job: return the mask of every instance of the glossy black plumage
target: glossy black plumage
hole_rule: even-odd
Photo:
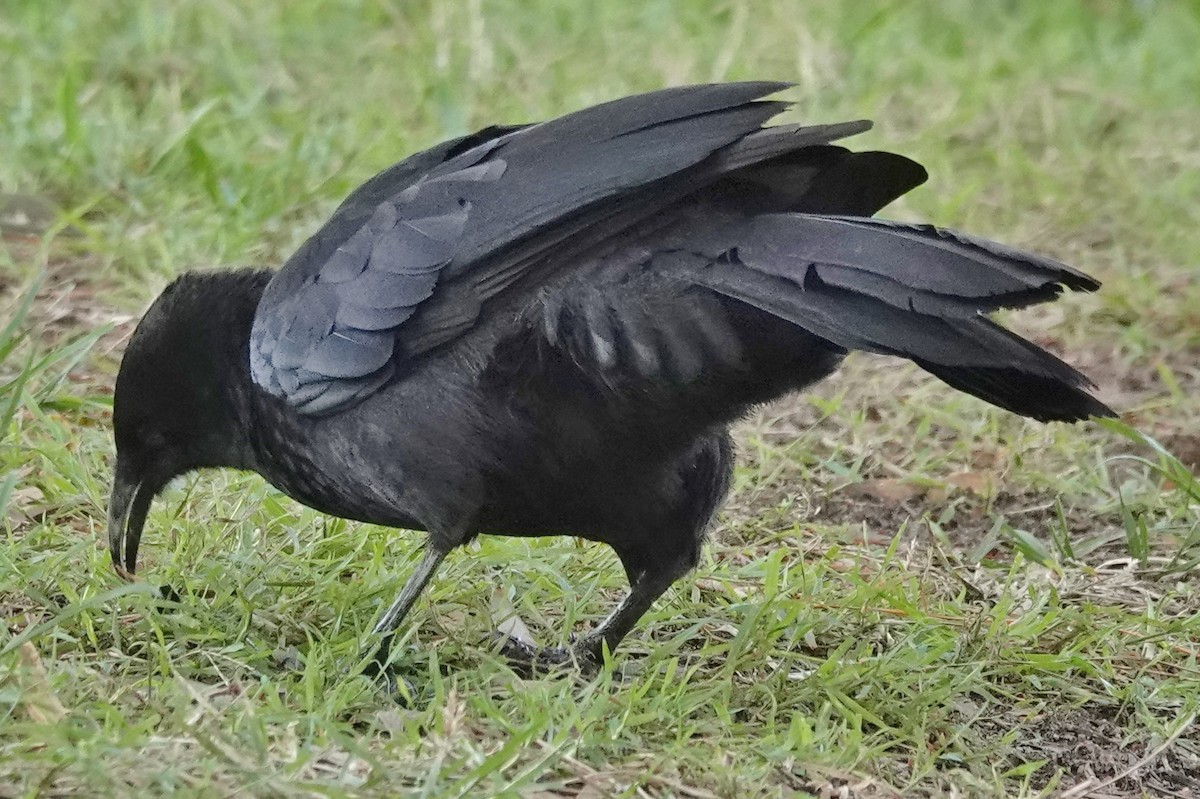
[[[851,348],[906,357],[957,388],[1036,420],[1073,420],[1112,413],[1087,392],[1087,380],[1065,363],[989,321],[985,312],[1053,300],[1064,287],[1094,291],[1096,281],[1054,261],[931,226],[890,223],[869,216],[926,178],[922,167],[896,154],[849,151],[830,142],[866,129],[867,123],[761,128],[782,106],[762,99],[783,84],[759,83],[687,87],[623,99],[535,126],[488,129],[413,156],[363,184],[279,271],[191,273],[178,279],[148,312],[131,342],[118,377],[114,422],[118,456],[109,539],[117,565],[132,572],[148,501],[173,475],[208,465],[254,469],[297,500],[334,515],[429,532],[427,556],[378,629],[387,640],[447,551],[481,533],[520,535],[572,534],[613,545],[634,589],[609,620],[578,643],[579,653],[593,658],[603,643],[613,647],[659,594],[695,563],[706,527],[728,488],[733,456],[727,426],[751,407],[828,376]]]

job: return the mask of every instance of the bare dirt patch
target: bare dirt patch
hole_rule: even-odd
[[[1046,542],[1063,537],[1080,544],[1078,556],[1094,561],[1124,554],[1122,521],[1118,513],[1097,513],[1088,508],[1066,505],[1060,506],[1059,498],[1048,492],[1000,492],[991,497],[965,490],[958,490],[945,497],[934,489],[900,502],[852,491],[837,492],[827,497],[820,514],[813,520],[824,524],[864,526],[888,541],[907,523],[906,539],[920,547],[940,544],[934,525],[947,537],[955,550],[999,560],[1012,553],[1013,546],[1005,531],[1014,528],[1032,533]],[[1175,551],[1178,541],[1161,538],[1154,543],[1165,551]]]
[[[1200,434],[1175,430],[1159,437],[1163,446],[1185,465],[1194,471],[1200,471]]]
[[[114,365],[110,362],[118,357],[136,323],[136,318],[103,299],[104,287],[97,278],[98,266],[88,255],[59,254],[49,257],[41,276],[41,282],[21,326],[23,332],[39,354],[47,354],[98,331],[103,331],[84,358],[67,374],[67,380],[84,393],[110,393]],[[0,309],[16,309],[31,282],[8,275],[0,279]],[[18,262],[35,263],[39,258],[37,241],[6,236],[3,244]]]
[[[739,426],[740,462],[757,474],[726,506],[726,517],[734,528],[749,520],[780,527],[798,523],[820,525],[825,536],[842,526],[860,543],[889,544],[898,532],[922,546],[937,542],[974,555],[1001,558],[1012,552],[1010,529],[1027,532],[1044,541],[1063,540],[1076,545],[1076,556],[1092,563],[1127,553],[1123,521],[1115,509],[1098,510],[1047,490],[1023,487],[1017,477],[1027,469],[1009,453],[983,446],[964,452],[958,431],[934,425],[918,444],[924,448],[958,447],[957,463],[942,474],[910,473],[915,441],[896,419],[895,400],[913,401],[936,380],[915,367],[887,358],[859,357],[850,359],[835,376],[805,393],[765,406]],[[1101,396],[1119,409],[1135,408],[1129,419],[1162,443],[1186,465],[1200,469],[1200,438],[1185,420],[1158,418],[1153,409],[1173,391],[1163,375],[1176,381],[1175,388],[1194,381],[1200,387],[1200,353],[1177,352],[1168,370],[1152,359],[1138,360],[1109,346],[1095,344],[1067,347],[1050,338],[1034,336],[1038,343],[1059,351],[1098,380]],[[1113,435],[1103,441],[1106,454],[1154,458],[1153,453]],[[1168,533],[1151,537],[1152,555],[1178,551],[1181,540]],[[860,477],[849,482],[824,465],[822,461],[854,465]],[[752,442],[757,439],[776,448],[761,457]],[[819,408],[833,397],[841,400],[827,417]],[[1096,436],[1095,429],[1079,426],[1080,435]]]
[[[1010,767],[1037,761],[1046,761],[1032,776],[1034,788],[1045,788],[1056,775],[1061,775],[1059,786],[1062,796],[1087,797],[1167,796],[1200,797],[1200,729],[1194,724],[1187,725],[1175,739],[1168,743],[1137,727],[1135,720],[1122,718],[1120,708],[1091,703],[1077,707],[1056,708],[1028,717],[988,715],[977,721],[974,730],[985,740],[1000,740],[1018,728],[1021,732],[1012,745],[1008,757]],[[1181,719],[1169,725],[1175,727],[1187,719]]]
[[[1132,412],[1148,401],[1167,394],[1172,387],[1163,376],[1168,373],[1182,389],[1200,386],[1200,351],[1185,346],[1149,356],[1139,355],[1123,350],[1113,336],[1100,336],[1076,345],[1064,344],[1061,340],[1048,336],[1033,338],[1035,342],[1069,363],[1090,378],[1097,385],[1097,396],[1120,413]]]
[[[101,290],[94,276],[96,265],[87,257],[52,259],[47,265],[44,280],[38,291],[26,321],[27,330],[39,340],[52,346],[80,334],[111,326],[114,330],[105,337],[111,345],[127,336],[134,317],[100,298]]]

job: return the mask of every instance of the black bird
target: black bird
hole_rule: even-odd
[[[1013,412],[1045,422],[1111,415],[1074,368],[987,319],[987,312],[1051,301],[1065,288],[1095,291],[1096,280],[1055,261],[937,227],[876,220],[870,215],[927,179],[921,165],[887,152],[853,152],[829,142],[869,129],[869,122],[762,127],[786,105],[762,99],[788,84],[760,82],[674,88],[606,103],[537,125],[489,128],[433,147],[387,169],[356,190],[281,269],[184,273],[156,299],[129,342],[116,383],[114,421],[117,454],[108,539],[115,566],[132,574],[150,501],[172,477],[203,466],[254,470],[296,500],[330,515],[428,533],[424,557],[376,628],[383,662],[393,633],[447,553],[480,533],[523,536],[569,534],[611,545],[633,589],[606,621],[574,643],[574,656],[594,663],[605,644],[613,649],[663,591],[696,564],[706,528],[729,488],[733,458],[728,426],[751,408],[829,376],[850,349],[906,357],[950,385]]]

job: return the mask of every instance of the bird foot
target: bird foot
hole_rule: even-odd
[[[551,647],[539,648],[530,642],[513,636],[495,632],[492,637],[499,643],[499,653],[509,661],[511,667],[523,677],[528,678],[532,676],[563,672],[574,666],[584,675],[591,675],[597,672],[602,661],[594,652],[593,647],[587,646],[586,639],[569,647]]]
[[[386,664],[376,657],[371,657],[359,673],[373,681],[383,693],[390,697],[399,705],[409,708],[415,704],[416,690],[413,684],[397,671],[395,664]]]

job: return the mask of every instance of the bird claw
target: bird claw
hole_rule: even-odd
[[[377,657],[372,656],[358,673],[372,680],[380,689],[384,693],[395,701],[399,706],[410,707],[415,704],[416,689],[410,681],[398,673],[395,664],[384,663]]]
[[[498,653],[507,659],[514,670],[523,677],[528,678],[533,676],[561,672],[575,665],[582,674],[589,675],[596,673],[599,669],[600,661],[588,646],[575,643],[572,636],[572,647],[550,647],[540,648],[525,640],[498,632],[493,632],[493,639],[499,643]]]

